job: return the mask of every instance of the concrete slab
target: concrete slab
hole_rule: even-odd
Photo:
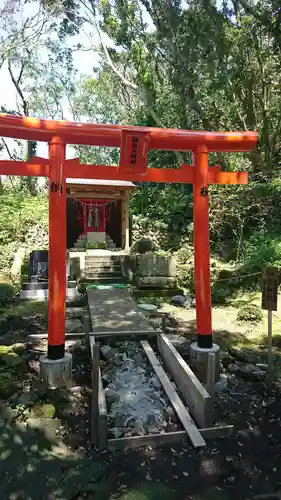
[[[92,333],[112,332],[113,337],[115,332],[123,331],[126,332],[138,331],[144,333],[152,330],[151,324],[149,322],[142,313],[137,310],[137,306],[130,292],[125,288],[110,288],[106,289],[91,289],[87,290],[89,307],[92,325]]]

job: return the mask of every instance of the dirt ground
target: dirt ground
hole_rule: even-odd
[[[265,382],[244,380],[227,372],[227,391],[217,395],[215,405],[217,421],[235,425],[233,436],[225,440],[209,441],[205,449],[195,450],[188,442],[161,448],[148,447],[144,449],[110,454],[97,452],[89,447],[89,369],[87,356],[79,348],[74,355],[74,390],[62,400],[51,399],[57,408],[53,424],[58,426],[52,434],[50,426],[26,427],[22,421],[10,422],[2,417],[0,440],[0,498],[4,500],[40,500],[49,499],[78,500],[83,498],[98,500],[207,500],[248,499],[265,494],[271,500],[279,499],[278,493],[281,489],[280,461],[281,455],[281,427],[280,396],[277,388],[269,395]],[[20,304],[9,311],[2,311],[0,319],[0,338],[2,344],[25,341],[30,333],[47,332],[46,305],[29,303],[26,309]],[[214,308],[213,318],[217,341],[227,344],[252,341],[254,352],[257,346],[265,342],[266,322],[257,326],[237,324],[236,319],[239,303]],[[193,337],[195,328],[195,313],[193,309],[187,310],[167,306],[171,320],[170,327],[176,332],[187,337],[189,343]],[[278,312],[274,319],[274,332],[277,338],[280,321]],[[37,374],[30,374],[33,384]],[[41,350],[45,345],[37,346],[33,350]]]

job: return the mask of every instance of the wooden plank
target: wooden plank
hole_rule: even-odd
[[[214,353],[209,351],[208,355],[207,374],[207,381],[206,385],[208,393],[213,397],[214,396],[215,388],[215,377],[216,361],[216,357]]]
[[[103,387],[101,374],[101,370],[99,368],[99,382],[98,405],[98,444],[99,448],[104,449],[108,449],[108,430],[107,409],[106,402]]]
[[[98,389],[98,395],[97,395],[92,392],[92,411],[91,428],[92,444],[98,445],[100,449],[107,448],[108,438],[107,408],[105,398],[102,381],[101,372],[100,368],[98,363],[98,388],[96,385],[97,383],[95,377],[93,381],[93,365],[94,351],[97,347],[98,351],[98,360],[99,358],[99,346],[96,345],[95,339],[94,335],[89,338],[90,345],[90,349],[92,362],[92,386]]]
[[[82,338],[86,336],[88,334],[84,332],[71,333],[69,332],[65,334],[65,339],[69,339]],[[30,339],[39,340],[43,340],[48,339],[48,334],[29,334],[28,337]]]
[[[138,331],[118,331],[98,332],[91,332],[90,331],[89,336],[94,336],[97,338],[109,337],[113,337],[114,338],[116,336],[120,337],[135,336],[139,337],[140,336],[155,336],[160,333],[155,330],[141,331],[136,330]]]
[[[208,427],[212,422],[212,399],[210,395],[203,386],[164,333],[157,336],[157,343],[160,354],[168,371],[173,378],[179,390],[184,401],[188,407],[192,415],[200,427]]]
[[[135,449],[146,446],[150,445],[155,446],[164,445],[173,443],[185,441],[187,439],[187,435],[185,431],[176,431],[176,432],[151,435],[140,436],[136,436],[112,439],[108,439],[108,446],[109,450],[114,451],[119,449],[123,449],[130,448]],[[234,427],[233,425],[227,425],[225,426],[221,426],[213,427],[209,428],[199,429],[201,436],[205,439],[210,439],[225,438],[229,437],[233,431]]]
[[[90,348],[92,363],[92,396],[91,419],[91,440],[92,444],[96,446],[98,443],[98,436],[99,404],[99,346],[95,342],[94,336],[90,340]]]
[[[164,390],[166,393],[177,415],[189,437],[194,447],[201,447],[206,445],[205,441],[200,434],[191,417],[186,409],[177,393],[173,387],[172,384],[154,353],[153,350],[147,341],[141,341],[141,344],[151,364],[153,369],[160,381]]]
[[[108,439],[108,446],[109,450],[114,451],[119,449],[123,449],[130,448],[135,449],[146,446],[150,445],[155,446],[163,445],[181,441],[186,440],[187,435],[185,431],[180,431],[176,432],[168,433],[163,433],[152,435],[152,434],[141,436],[123,437],[125,438]]]
[[[200,434],[202,435],[204,439],[211,439],[226,438],[230,437],[234,429],[234,425],[227,425],[223,426],[216,426],[207,428],[199,429]]]

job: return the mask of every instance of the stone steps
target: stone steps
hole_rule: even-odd
[[[98,269],[113,270],[113,271],[118,269],[119,270],[121,269],[121,265],[120,262],[116,261],[108,262],[101,262],[97,260],[95,261],[89,261],[85,260],[85,265],[86,263],[87,268],[96,269]]]
[[[98,282],[102,284],[102,283],[106,284],[105,283],[111,284],[109,283],[125,283],[124,277],[119,275],[115,277],[111,275],[112,276],[104,277],[106,276],[90,277],[85,276],[81,281],[81,282],[85,283]]]
[[[122,274],[119,272],[89,272],[86,268],[84,273],[85,277],[90,279],[101,278],[108,278],[112,277],[112,279],[116,278],[117,277],[123,278]]]
[[[123,283],[124,279],[121,266],[120,257],[114,256],[108,255],[110,256],[86,256],[85,260],[84,279],[82,280],[91,281],[98,281],[101,283],[108,283],[112,282],[119,283]]]

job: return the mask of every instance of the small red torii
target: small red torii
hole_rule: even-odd
[[[184,130],[99,124],[89,124],[61,121],[56,121],[0,114],[0,136],[37,141],[49,142],[49,159],[34,157],[31,162],[11,161],[0,161],[0,175],[37,176],[45,176],[49,178],[49,299],[48,326],[48,358],[52,360],[63,359],[65,352],[65,312],[66,290],[66,177],[165,183],[193,183],[194,245],[197,340],[199,348],[212,348],[212,332],[208,208],[208,184],[248,184],[248,176],[247,172],[221,172],[220,167],[208,168],[208,152],[249,152],[257,145],[257,132],[222,132],[188,131]],[[82,165],[78,159],[65,160],[66,144],[80,144],[120,148],[120,166]],[[193,165],[174,169],[147,168],[147,154],[149,149],[180,151],[193,151]]]

